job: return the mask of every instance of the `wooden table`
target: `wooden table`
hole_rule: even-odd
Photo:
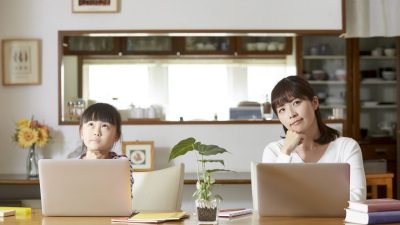
[[[34,224],[39,225],[111,225],[111,217],[42,217],[40,209],[34,209],[31,215],[27,216],[15,216],[0,218],[0,223],[11,225],[21,225],[19,224],[29,225]],[[256,213],[232,220],[223,219],[219,219],[218,224],[221,225],[344,225],[343,218],[330,218],[298,217],[259,217]],[[197,225],[194,215],[189,218],[179,222],[175,222],[163,223],[165,224],[188,225]]]

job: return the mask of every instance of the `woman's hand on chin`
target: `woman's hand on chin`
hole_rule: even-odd
[[[282,152],[283,153],[289,155],[295,150],[297,146],[301,144],[302,140],[303,140],[302,135],[294,131],[290,130],[288,130],[286,134],[285,141],[283,146],[281,150]]]

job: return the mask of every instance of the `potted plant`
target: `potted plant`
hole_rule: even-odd
[[[220,195],[216,195],[212,193],[212,188],[215,181],[212,177],[212,173],[218,172],[229,171],[229,170],[217,168],[210,169],[207,165],[216,163],[225,166],[223,159],[210,159],[207,157],[214,155],[220,154],[228,152],[227,150],[216,145],[207,145],[197,141],[192,137],[180,141],[180,142],[173,147],[170,153],[169,160],[170,161],[178,157],[186,154],[187,152],[195,150],[197,159],[197,177],[196,190],[193,195],[196,200],[196,206],[198,218],[199,221],[210,223],[217,221],[218,205],[219,201],[223,199]]]

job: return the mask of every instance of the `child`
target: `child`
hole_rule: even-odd
[[[361,201],[366,199],[366,183],[361,149],[357,142],[351,138],[339,137],[339,132],[327,126],[322,120],[319,109],[319,101],[312,88],[307,81],[298,76],[290,76],[279,81],[272,91],[272,109],[282,124],[285,134],[285,139],[268,144],[264,151],[262,161],[268,163],[350,163],[350,201]],[[329,189],[326,193],[329,194]]]
[[[79,128],[80,136],[83,142],[82,148],[84,153],[80,157],[80,159],[129,159],[124,155],[119,155],[112,150],[116,142],[120,140],[121,136],[121,117],[116,108],[111,105],[104,103],[97,103],[90,106],[84,111],[80,120],[80,124]],[[132,174],[133,170],[131,165],[131,186],[133,183],[133,179]]]

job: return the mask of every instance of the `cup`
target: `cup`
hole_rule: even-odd
[[[332,117],[335,119],[340,119],[344,118],[344,114],[343,110],[344,112],[343,108],[333,108],[332,111]]]

